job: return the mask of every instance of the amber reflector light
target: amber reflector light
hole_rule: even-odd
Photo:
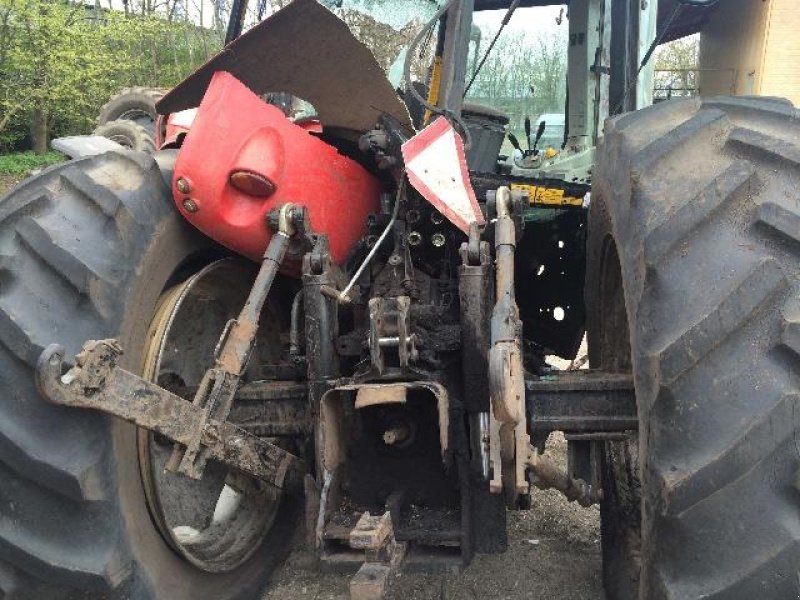
[[[238,190],[249,195],[261,197],[266,197],[271,195],[275,190],[275,186],[272,181],[261,175],[248,171],[234,171],[229,178],[231,185]]]

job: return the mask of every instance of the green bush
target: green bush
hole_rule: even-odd
[[[0,152],[18,148],[29,135],[35,121],[44,115],[48,132],[52,135],[91,133],[100,108],[110,96],[127,86],[172,87],[222,46],[217,31],[201,28],[188,21],[172,21],[158,16],[128,15],[118,11],[103,10],[81,3],[73,4],[50,0],[0,0]]]
[[[65,159],[64,155],[58,152],[52,151],[40,155],[28,150],[27,152],[8,154],[0,154],[0,176],[6,175],[17,177],[26,175],[32,170],[46,167],[60,162]]]

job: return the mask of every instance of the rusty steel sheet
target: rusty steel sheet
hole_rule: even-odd
[[[253,381],[241,383],[235,394],[235,400],[260,402],[283,401],[305,401],[308,394],[308,383],[301,381],[274,379],[260,379]],[[170,386],[169,391],[184,398],[196,396],[198,386],[177,386]],[[284,365],[274,365],[279,368]]]
[[[324,127],[363,132],[373,128],[382,113],[387,113],[397,119],[412,134],[414,130],[408,112],[369,49],[355,38],[344,22],[314,0],[295,0],[232,42],[163,97],[157,104],[159,114],[166,114],[198,106],[215,72],[227,71],[258,95],[270,92],[286,92],[312,103]]]
[[[234,423],[239,427],[258,437],[275,437],[286,436],[293,437],[307,434],[312,431],[311,418],[309,412],[308,402],[304,399],[291,399],[263,402],[242,401],[237,394],[235,407],[229,418]]]
[[[122,350],[115,340],[88,341],[76,359],[76,365],[62,376],[64,349],[57,345],[50,345],[40,356],[36,370],[36,381],[41,394],[55,404],[99,410],[160,434],[181,445],[188,445],[194,438],[194,432],[203,423],[201,443],[210,458],[219,461],[277,487],[301,494],[304,471],[304,462],[296,456],[277,446],[250,434],[230,422],[207,418],[206,411],[154,384],[117,366]]]
[[[322,400],[323,404],[331,402],[338,392],[355,392],[358,404],[354,405],[357,409],[384,403],[403,403],[405,399],[405,394],[408,390],[423,389],[431,393],[436,400],[439,423],[440,446],[443,457],[448,447],[449,417],[449,397],[446,389],[440,382],[420,380],[421,381],[381,383],[349,383],[338,385],[324,394]],[[321,425],[325,428],[325,415],[323,415]],[[331,423],[327,423],[330,429]]]

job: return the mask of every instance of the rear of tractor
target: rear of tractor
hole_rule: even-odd
[[[240,38],[161,101],[162,112],[198,107],[183,131],[154,156],[124,151],[75,160],[27,181],[0,203],[0,376],[6,391],[0,403],[0,589],[8,598],[255,598],[292,545],[305,546],[323,569],[352,572],[354,597],[381,597],[395,569],[448,571],[466,566],[475,555],[506,550],[506,510],[530,508],[530,487],[555,488],[579,504],[601,504],[605,584],[611,598],[789,597],[796,591],[798,558],[796,376],[797,194],[800,165],[798,112],[773,98],[670,102],[608,120],[596,167],[587,162],[603,111],[578,122],[587,105],[568,107],[570,138],[557,157],[529,152],[511,168],[475,172],[475,122],[459,117],[471,16],[481,3],[451,1],[429,19],[439,25],[440,86],[420,100],[429,118],[416,129],[370,54],[334,15],[312,0],[297,0]],[[571,26],[588,36],[570,52],[604,62],[610,42],[591,21],[611,19],[602,2],[572,2]],[[277,90],[312,100],[320,119],[291,120],[255,95]],[[587,329],[591,370],[555,371],[545,363],[546,352],[573,359]],[[544,449],[552,431],[564,431],[570,448],[566,471],[549,460]],[[589,82],[569,88],[573,103],[609,85],[603,63],[593,65]],[[259,70],[268,48],[280,49],[283,63]],[[483,110],[486,138],[499,121]],[[332,76],[343,55],[353,62]]]

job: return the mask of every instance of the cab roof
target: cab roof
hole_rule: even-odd
[[[671,26],[664,42],[667,42],[700,32],[711,14],[716,11],[720,3],[710,7],[686,7]],[[504,9],[509,7],[511,0],[475,0],[474,6],[477,11]],[[676,5],[676,0],[660,0],[658,11],[658,26],[660,31],[666,21]],[[521,0],[519,7],[552,6],[568,5],[569,1],[555,2],[551,0]]]

